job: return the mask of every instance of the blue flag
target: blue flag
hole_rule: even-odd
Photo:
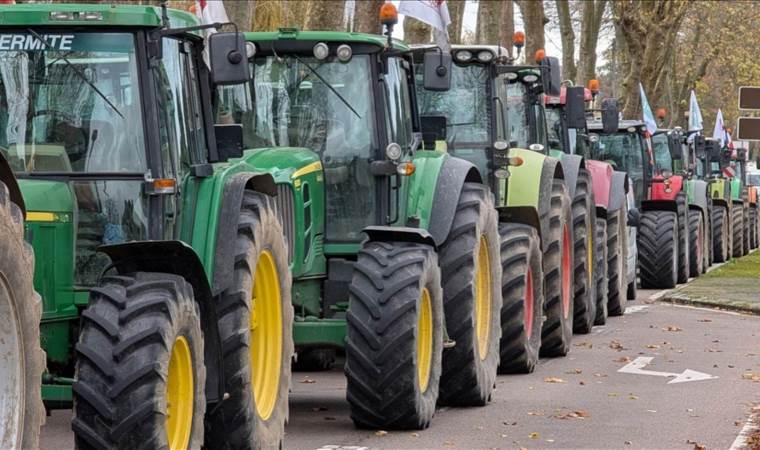
[[[643,119],[646,125],[647,131],[650,135],[654,135],[657,130],[657,124],[655,119],[643,88],[642,83],[639,84],[641,101],[642,103]]]

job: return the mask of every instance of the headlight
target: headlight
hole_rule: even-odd
[[[313,53],[315,58],[319,60],[323,60],[327,58],[329,54],[329,48],[327,44],[321,42],[316,44],[313,48]]]
[[[504,74],[506,79],[510,81],[514,81],[514,80],[518,79],[518,74],[514,72],[507,72]]]
[[[352,56],[352,49],[349,45],[343,44],[337,48],[337,54],[339,61],[344,62],[346,62],[350,60]]]
[[[477,56],[478,60],[483,63],[487,63],[493,60],[494,58],[494,54],[490,51],[484,50],[486,51],[480,51]]]
[[[386,148],[386,154],[387,158],[393,161],[397,161],[402,155],[402,149],[400,145],[396,143],[390,143]]]
[[[256,45],[252,42],[246,42],[246,55],[248,59],[252,58],[255,56],[257,49],[256,50]]]
[[[538,76],[534,74],[528,74],[523,77],[523,81],[527,83],[534,83],[538,80]]]
[[[472,58],[472,54],[470,51],[466,50],[461,50],[457,52],[455,56],[456,56],[457,61],[462,62],[467,62],[471,60]]]

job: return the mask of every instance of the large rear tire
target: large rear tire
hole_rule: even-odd
[[[750,205],[749,210],[749,228],[750,246],[750,250],[755,250],[758,246],[758,222],[757,205]]]
[[[532,373],[538,361],[541,342],[541,332],[543,321],[543,285],[542,256],[540,248],[540,240],[535,229],[527,225],[512,223],[500,225],[501,243],[502,287],[503,306],[501,312],[501,320],[502,334],[500,346],[500,358],[499,373],[505,374],[514,373]]]
[[[595,203],[589,175],[585,169],[580,169],[578,176],[575,194],[572,204],[572,213],[574,240],[574,311],[573,332],[580,334],[586,334],[591,331],[596,317],[596,300],[597,274],[595,270],[594,251],[595,228],[596,224]]]
[[[717,205],[715,205],[712,210],[712,231],[713,253],[714,262],[719,263],[726,262],[730,257],[729,234],[729,225],[727,208]]]
[[[732,249],[732,257],[737,258],[743,256],[744,240],[744,218],[743,209],[741,204],[733,203],[731,210]]]
[[[689,210],[689,231],[690,239],[689,243],[690,247],[689,252],[690,257],[689,264],[690,277],[698,277],[703,273],[704,253],[703,255],[704,246],[704,226],[702,214],[699,210]]]
[[[684,283],[688,282],[690,272],[689,268],[690,260],[690,251],[691,241],[689,221],[689,211],[685,194],[681,193],[676,197],[678,220],[678,275],[677,279],[678,283]]]
[[[45,356],[40,346],[41,299],[34,291],[33,284],[34,256],[31,248],[24,240],[24,218],[21,209],[11,201],[7,187],[0,181],[0,353],[3,359],[0,368],[0,403],[3,407],[0,413],[0,423],[3,431],[0,435],[0,448],[38,448],[40,427],[44,421],[45,412],[41,399],[41,382]]]
[[[172,274],[139,272],[134,274],[103,277],[99,286],[91,290],[89,306],[82,314],[80,337],[76,348],[78,356],[76,367],[77,379],[73,386],[74,416],[72,424],[77,449],[199,448],[203,444],[205,401],[204,345],[200,322],[198,305],[194,299],[192,287],[182,277]]]
[[[627,203],[624,202],[622,207],[616,211],[609,214],[607,219],[608,271],[608,316],[619,316],[624,314],[626,306],[627,297],[628,279],[627,275],[628,269],[628,241],[627,218],[628,212],[627,207]]]
[[[448,336],[457,344],[444,352],[439,400],[441,404],[463,406],[483,406],[489,401],[493,390],[499,361],[499,343],[501,335],[500,312],[502,307],[501,284],[500,240],[497,214],[490,191],[483,184],[465,183],[462,189],[449,235],[440,248],[439,259],[443,281],[444,311]]]
[[[748,203],[745,202],[743,205],[743,241],[742,254],[747,255],[750,250],[750,225],[749,208]]]
[[[350,288],[350,297],[347,318],[348,327],[346,353],[347,399],[350,405],[351,418],[358,427],[376,429],[423,429],[428,427],[435,411],[441,373],[444,328],[443,319],[443,297],[440,272],[436,254],[429,246],[412,243],[390,242],[369,242],[359,252]]]
[[[638,235],[638,244],[641,282],[642,288],[674,288],[677,280],[678,256],[677,241],[677,216],[675,212],[659,210],[655,211],[646,211],[642,213]]]
[[[546,319],[542,332],[542,338],[541,355],[551,357],[564,356],[569,352],[571,343],[573,330],[574,304],[572,296],[573,280],[573,264],[572,219],[569,195],[562,179],[554,179],[552,185],[550,207],[548,213],[541,219],[548,222],[542,235],[544,243],[543,256],[543,263],[545,282],[545,311]]]
[[[605,218],[596,218],[596,239],[595,244],[596,248],[595,255],[597,261],[596,266],[597,274],[597,296],[596,315],[594,325],[605,325],[608,317],[608,266],[607,262],[608,258],[607,235],[607,224]]]
[[[221,294],[217,311],[219,333],[222,344],[226,400],[209,414],[206,447],[243,449],[276,448],[282,443],[285,423],[288,416],[288,396],[291,380],[291,363],[293,352],[293,309],[291,301],[291,278],[284,235],[272,198],[264,194],[246,190],[243,195],[235,244],[235,260],[232,285]]]

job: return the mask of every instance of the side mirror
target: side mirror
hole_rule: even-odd
[[[619,127],[619,116],[617,100],[615,99],[604,99],[602,102],[602,125],[604,134],[611,134],[616,133]]]
[[[683,150],[682,145],[678,136],[678,135],[669,132],[668,137],[668,144],[670,155],[672,160],[683,160]]]
[[[450,89],[451,83],[451,69],[452,61],[451,54],[442,52],[439,48],[437,52],[429,51],[424,54],[423,69],[423,85],[426,90],[435,91],[446,91]]]
[[[445,141],[447,137],[446,130],[447,132],[447,120],[446,116],[420,116],[420,120],[423,144],[425,149],[435,149],[435,141],[443,140]]]
[[[219,32],[211,35],[208,39],[209,56],[211,77],[211,81],[216,85],[227,85],[244,83],[250,79],[249,68],[246,44],[243,33],[225,32]]]
[[[226,161],[232,158],[242,157],[243,153],[243,126],[240,124],[216,124],[214,127],[217,149],[220,161]]]
[[[559,96],[561,92],[561,68],[558,57],[545,57],[539,64],[543,66],[542,73],[542,81],[544,93],[551,96]]]
[[[585,88],[581,86],[566,87],[566,102],[565,109],[566,113],[567,127],[573,129],[586,129],[585,104]]]
[[[697,159],[704,160],[707,155],[707,148],[705,137],[701,135],[695,135],[693,141],[695,156]]]

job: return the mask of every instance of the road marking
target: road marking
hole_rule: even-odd
[[[729,450],[740,450],[746,448],[748,438],[754,430],[760,428],[755,424],[760,422],[760,414],[756,414],[749,417],[746,422],[739,434],[731,446]]]
[[[649,308],[650,305],[634,305],[626,308],[625,313],[628,314],[637,313]]]
[[[718,378],[719,377],[688,369],[686,369],[681,373],[674,373],[645,370],[643,369],[655,358],[651,357],[638,357],[617,371],[623,373],[667,377],[675,377],[666,384],[672,384],[693,381],[705,380]]]
[[[370,450],[369,447],[361,446],[352,446],[330,445],[326,445],[316,449],[319,450]]]

